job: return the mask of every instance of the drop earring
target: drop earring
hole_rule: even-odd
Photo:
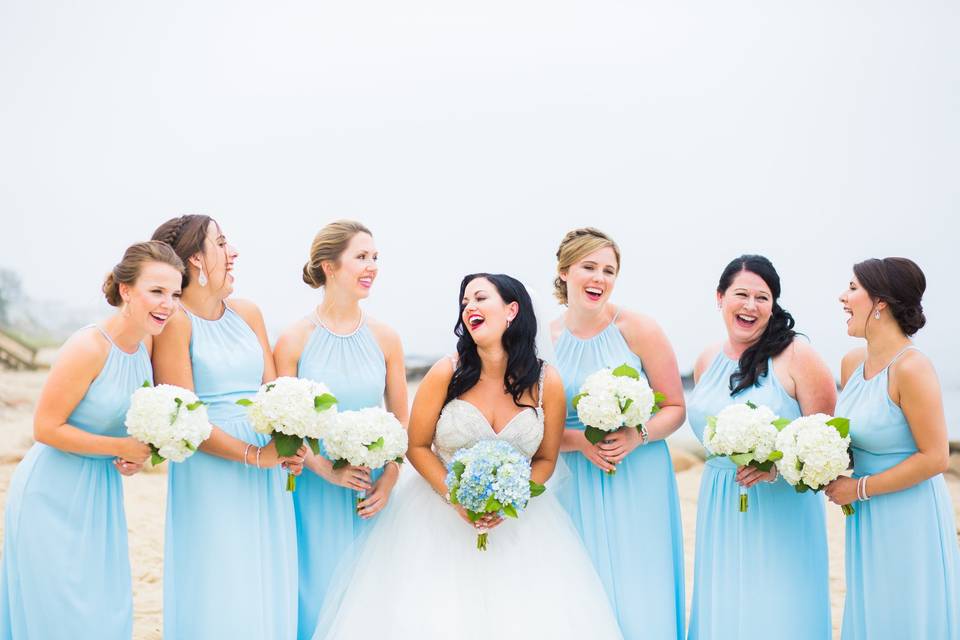
[[[880,320],[880,311],[878,308],[875,312],[874,316],[876,320]]]
[[[204,287],[208,284],[208,279],[203,269],[202,264],[200,267],[198,279],[198,283],[200,287]]]

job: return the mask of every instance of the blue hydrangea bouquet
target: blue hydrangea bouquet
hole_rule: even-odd
[[[508,442],[496,440],[481,440],[472,446],[461,449],[454,454],[446,480],[450,503],[464,506],[471,521],[476,522],[486,514],[497,514],[503,517],[517,518],[526,507],[531,497],[537,497],[545,491],[545,487],[530,479],[530,461]],[[482,530],[478,535],[476,547],[480,550],[486,550],[488,533]]]

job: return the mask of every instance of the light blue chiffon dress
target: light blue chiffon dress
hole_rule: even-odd
[[[739,512],[740,487],[735,480],[737,466],[726,458],[711,458],[705,463],[698,500],[694,584],[689,633],[690,640],[733,640],[774,635],[780,640],[825,640],[831,637],[828,573],[828,557],[823,493],[798,493],[780,477],[772,483],[761,482],[748,489],[748,512]],[[687,419],[701,443],[707,418],[731,404],[749,401],[766,406],[782,418],[794,419],[802,414],[798,402],[785,391],[774,372],[772,359],[768,361],[768,372],[756,385],[730,396],[729,376],[738,370],[738,362],[719,352],[702,376],[687,400]]]
[[[306,468],[298,480],[294,500],[296,515],[299,569],[298,639],[312,639],[327,587],[337,565],[354,540],[374,522],[377,516],[367,521],[358,518],[356,511],[356,491],[332,484]],[[303,349],[298,365],[298,376],[326,384],[338,401],[338,411],[355,410],[382,405],[385,390],[386,368],[384,355],[366,322],[362,320],[357,329],[350,334],[337,334],[330,331],[312,315],[315,327]],[[372,479],[378,478],[382,471],[375,471]]]
[[[12,475],[7,495],[2,562],[0,566],[0,640],[68,638],[72,640],[129,640],[132,634],[133,615],[130,564],[121,479],[111,456],[70,453],[39,443],[33,445]],[[67,420],[68,424],[93,434],[120,438],[128,436],[124,424],[132,393],[146,381],[152,381],[152,370],[148,353],[142,342],[133,354],[119,349],[105,332],[97,327],[112,346],[101,370]]]
[[[677,488],[670,455],[665,441],[655,441],[638,447],[619,464],[615,475],[607,475],[578,452],[561,454],[572,476],[560,486],[558,497],[578,530],[606,590],[625,638],[683,639],[685,609],[684,590],[683,541]],[[584,430],[571,403],[586,377],[604,367],[614,368],[625,363],[642,371],[642,362],[630,349],[614,321],[593,338],[579,339],[564,329],[555,346],[557,366],[563,380],[568,405],[566,428]]]
[[[297,577],[295,523],[291,496],[286,490],[286,471],[279,467],[257,470],[251,450],[249,466],[199,451],[182,463],[168,465],[169,480],[164,557],[164,637],[180,639],[266,638],[288,640],[295,638]],[[192,324],[190,355],[196,394],[207,404],[210,421],[231,436],[260,447],[269,443],[269,437],[255,432],[246,417],[246,408],[237,405],[235,400],[253,397],[261,384],[265,356],[255,333],[238,314],[228,307],[219,319],[210,321],[186,312]]]
[[[954,509],[943,475],[939,474],[909,488],[854,503],[855,514],[846,519],[846,594],[842,632],[842,640],[960,639],[960,552],[958,548]],[[837,414],[850,418],[855,477],[878,474],[900,463],[918,450],[902,410],[890,399],[888,391],[888,367],[869,379],[864,380],[862,364],[850,377],[838,400]]]

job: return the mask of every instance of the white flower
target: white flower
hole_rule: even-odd
[[[340,412],[325,433],[323,439],[325,449],[332,460],[345,460],[352,465],[376,469],[382,467],[391,460],[401,458],[405,455],[408,444],[407,432],[393,414],[379,407],[374,407],[355,411]]]
[[[704,445],[712,455],[726,456],[751,453],[751,461],[766,462],[776,447],[777,428],[772,424],[778,417],[765,405],[751,405],[744,403],[728,405],[714,417],[708,418],[708,423],[704,431]]]
[[[585,426],[604,431],[614,431],[624,426],[637,427],[649,421],[656,407],[656,396],[644,377],[633,378],[629,375],[615,375],[613,370],[606,368],[597,371],[588,376],[581,387],[576,403],[577,416]],[[634,369],[628,368],[632,374],[638,375]]]
[[[155,454],[175,462],[181,462],[194,453],[203,441],[210,436],[211,429],[206,408],[193,391],[172,385],[162,384],[154,387],[144,386],[133,393],[125,421],[129,435],[146,444],[150,445]]]
[[[780,473],[788,483],[795,486],[802,485],[814,490],[819,490],[843,473],[849,466],[848,448],[850,444],[849,436],[843,437],[835,427],[828,424],[833,418],[828,415],[819,413],[814,415],[799,417],[783,428],[777,436],[776,447],[783,452],[783,458],[776,463]]]
[[[336,405],[323,410],[317,410],[314,399],[330,394],[329,389],[321,383],[302,378],[288,377],[281,377],[261,386],[248,408],[248,415],[252,425],[257,432],[269,435],[275,432],[303,438],[321,438],[328,427],[334,420],[336,415]]]

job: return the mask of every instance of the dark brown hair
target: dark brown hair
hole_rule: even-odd
[[[126,249],[120,262],[114,266],[104,279],[102,290],[110,306],[119,307],[124,303],[119,290],[119,284],[133,285],[140,276],[143,265],[150,262],[158,262],[167,264],[173,267],[182,274],[185,270],[183,262],[168,244],[156,241],[135,243]]]
[[[926,286],[926,282],[924,274],[918,265],[910,259],[901,257],[888,257],[881,259],[869,259],[854,265],[853,270],[858,281],[876,303],[882,301],[886,303],[892,315],[905,335],[912,336],[927,323],[921,302]]]
[[[171,247],[180,258],[186,266],[190,257],[198,253],[203,253],[208,228],[211,223],[216,223],[209,215],[189,214],[168,220],[157,228],[154,232],[151,239],[165,243]],[[186,288],[190,281],[190,273],[188,268],[183,268],[182,288]]]

